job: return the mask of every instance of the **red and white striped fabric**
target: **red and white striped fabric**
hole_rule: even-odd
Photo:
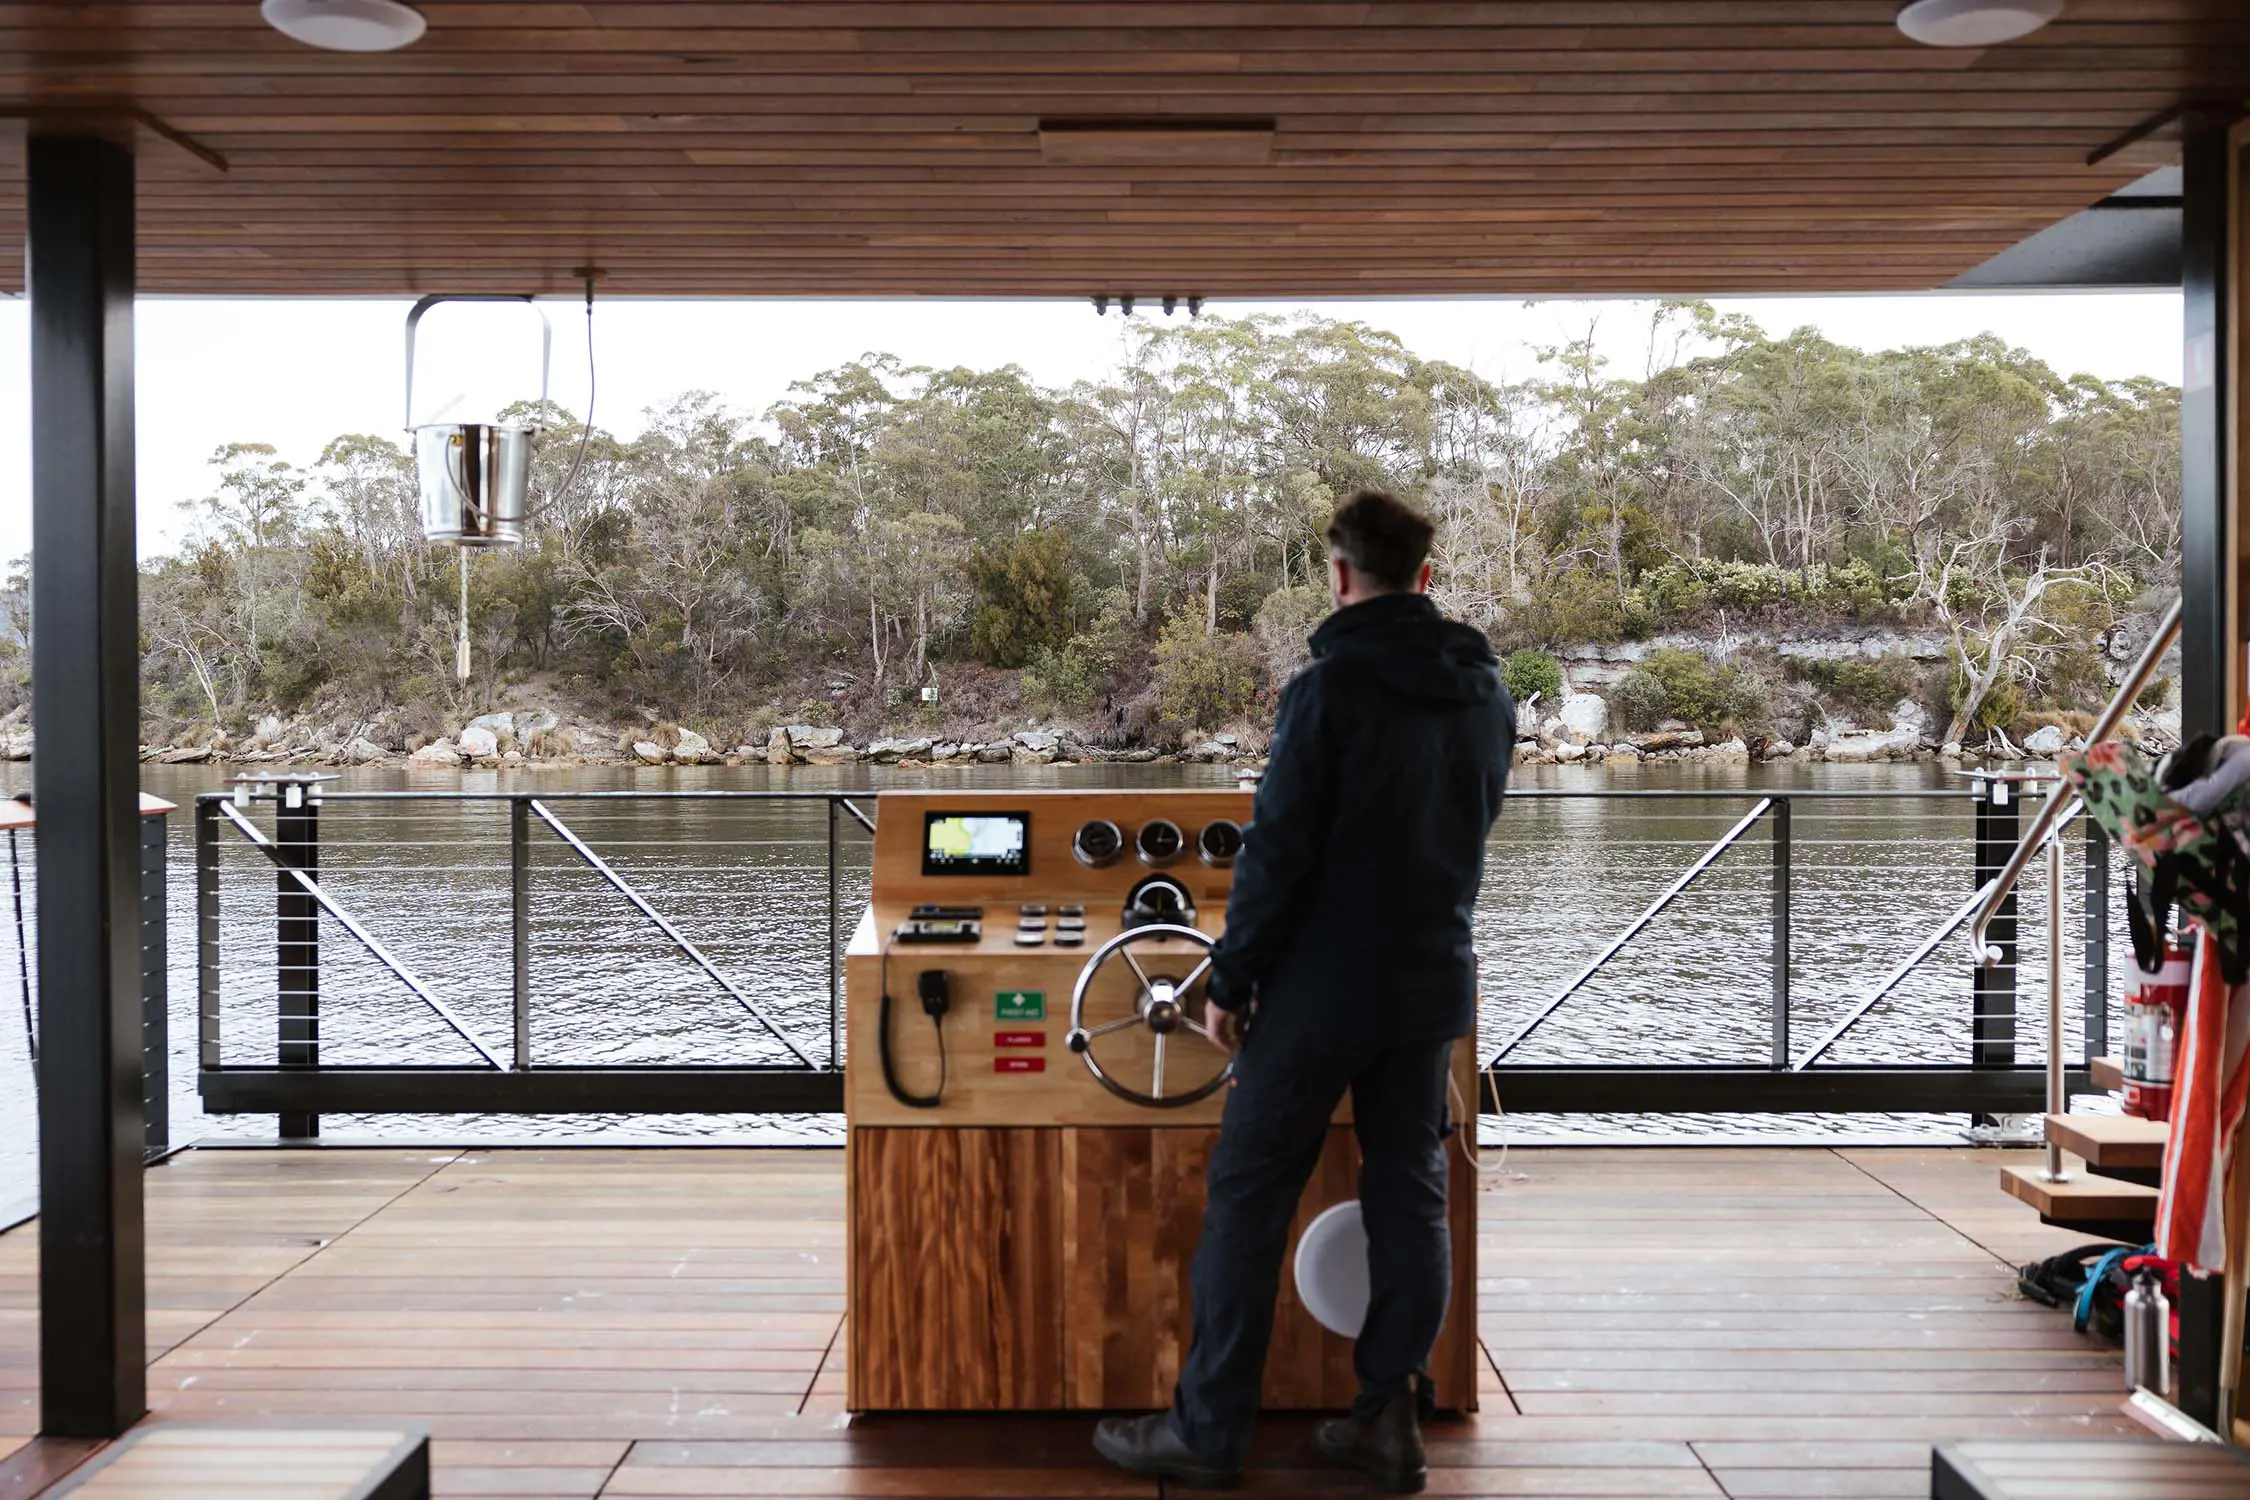
[[[2206,934],[2199,938],[2187,1005],[2178,1029],[2170,1126],[2156,1227],[2159,1254],[2205,1270],[2219,1271],[2227,1265],[2225,1195],[2235,1129],[2250,1093],[2250,986],[2229,987],[2222,976],[2213,940]]]

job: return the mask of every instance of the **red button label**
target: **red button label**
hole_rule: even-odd
[[[1041,1048],[1045,1046],[1044,1031],[1005,1031],[995,1033],[994,1040],[996,1048]]]
[[[1036,1056],[1009,1056],[994,1058],[994,1072],[999,1073],[1041,1073],[1045,1070],[1046,1058]]]

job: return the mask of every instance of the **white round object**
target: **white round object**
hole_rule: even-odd
[[[1337,1204],[1323,1211],[1308,1226],[1298,1244],[1294,1272],[1299,1298],[1320,1325],[1344,1337],[1357,1338],[1364,1324],[1370,1299],[1368,1244],[1359,1203],[1355,1200]]]
[[[262,0],[261,13],[267,23],[293,40],[322,49],[352,52],[381,52],[405,47],[422,37],[427,22],[421,13],[400,0]]]
[[[1898,13],[1897,26],[1910,39],[1928,45],[1946,47],[1987,47],[2023,38],[2052,22],[2063,12],[2064,0],[1913,0]]]

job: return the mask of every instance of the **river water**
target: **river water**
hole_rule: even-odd
[[[1966,779],[1940,766],[1668,766],[1620,768],[1526,767],[1494,833],[1479,917],[1487,1055],[1541,1009],[1765,791],[1854,792],[1793,803],[1791,1052],[1802,1053],[1965,899],[1973,883]],[[555,811],[817,1061],[829,1056],[827,814],[821,802],[560,800]],[[1765,1063],[1770,1055],[1771,837],[1761,825],[1581,987],[1510,1058],[1511,1063]],[[782,1062],[787,1054],[752,1016],[545,829],[534,829],[533,1060],[545,1064]],[[328,801],[321,812],[322,884],[504,1060],[511,1042],[509,816],[499,801]],[[878,790],[884,786],[1231,786],[1228,767],[1142,766],[773,769],[762,767],[516,773],[349,772],[332,791]],[[474,1050],[332,921],[322,922],[322,1057],[336,1063],[476,1063]],[[326,1138],[440,1141],[607,1140],[833,1141],[839,1122],[826,1117],[330,1117]],[[207,768],[144,767],[144,789],[184,806],[169,825],[172,1140],[271,1137],[273,1118],[204,1116],[194,1089],[197,966],[191,798],[220,784]],[[223,1045],[229,1063],[272,1062],[275,1031],[274,878],[263,857],[230,831],[222,842],[221,950]],[[1969,1055],[1970,973],[1964,936],[1942,945],[1829,1054],[1845,1063],[1959,1062]],[[1962,1117],[1514,1116],[1485,1128],[1492,1138],[1959,1139]],[[3,921],[0,945],[0,1210],[35,1191],[35,1097],[18,992],[18,928]],[[2044,889],[2026,878],[2019,1062],[2042,1057]],[[840,878],[845,935],[867,895],[867,840],[845,819]],[[2068,891],[2068,1036],[2077,1048],[2079,896],[2075,834]],[[1639,790],[1729,792],[1710,801],[1581,796]],[[27,921],[34,923],[28,837],[20,854]],[[2120,935],[2112,972],[2127,964]]]

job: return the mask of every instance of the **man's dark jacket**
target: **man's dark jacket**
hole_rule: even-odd
[[[1236,869],[1224,935],[1214,961],[1211,998],[1232,1010],[1256,999],[1255,1031],[1309,1031],[1384,1047],[1464,1036],[1475,1023],[1474,911],[1490,828],[1498,812],[1514,748],[1514,708],[1482,634],[1446,618],[1421,594],[1394,594],[1355,604],[1332,615],[1310,638],[1314,660],[1293,678],[1282,695],[1270,757]]]

